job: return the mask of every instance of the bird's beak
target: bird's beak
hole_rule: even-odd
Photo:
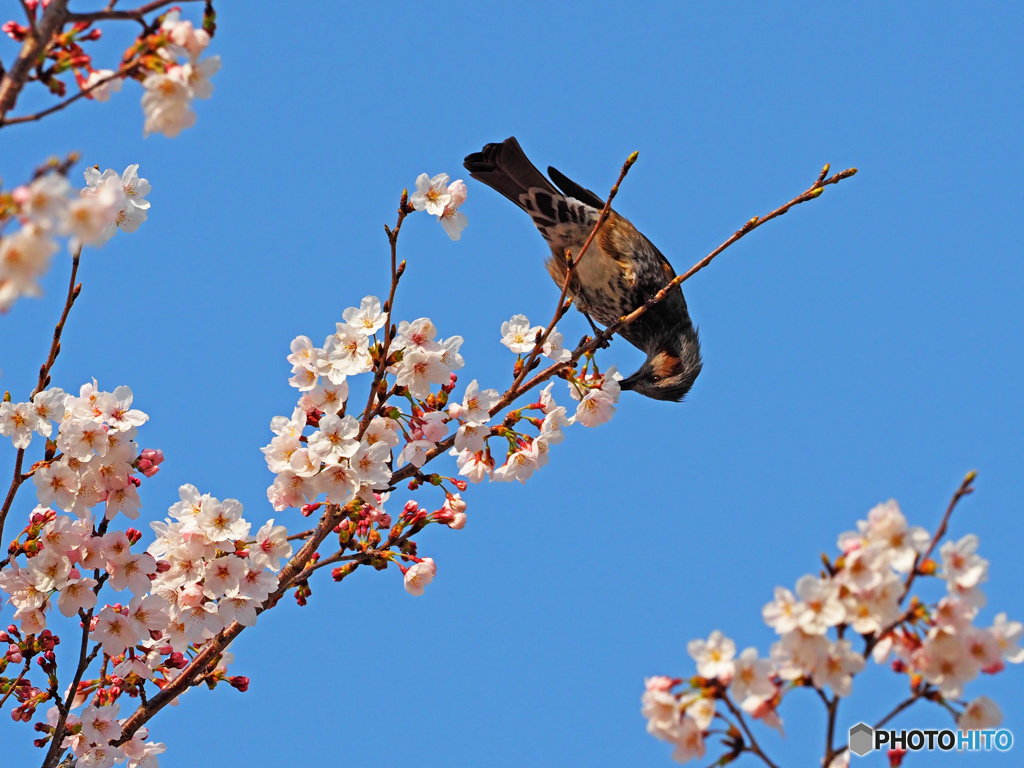
[[[641,369],[628,377],[619,381],[620,390],[631,390],[635,388],[636,384],[640,377]]]

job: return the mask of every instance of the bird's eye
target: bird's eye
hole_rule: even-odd
[[[663,379],[662,378],[661,376],[654,374],[656,375],[652,375],[652,381],[655,383],[659,382]]]

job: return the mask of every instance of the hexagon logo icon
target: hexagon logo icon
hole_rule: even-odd
[[[849,733],[849,747],[850,751],[859,756],[864,756],[873,750],[873,729],[865,723],[861,722],[850,728]]]

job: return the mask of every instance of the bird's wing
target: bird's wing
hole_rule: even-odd
[[[597,209],[601,209],[605,206],[605,201],[592,191],[581,186],[567,177],[552,166],[548,166],[548,172],[549,176],[563,193]]]

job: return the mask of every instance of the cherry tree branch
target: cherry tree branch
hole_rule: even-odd
[[[776,764],[770,760],[761,748],[755,738],[746,721],[742,712],[732,701],[727,693],[723,692],[722,699],[737,720],[747,739],[749,751],[761,758],[764,763],[770,768],[779,768]]]
[[[66,721],[71,709],[80,683],[86,670],[101,646],[97,643],[90,655],[88,651],[88,645],[90,630],[94,609],[90,607],[89,611],[80,611],[79,615],[82,620],[82,630],[79,659],[74,678],[64,701],[57,700],[59,714],[58,721],[54,728],[49,748],[42,764],[42,768],[52,768],[57,765],[63,752],[62,746],[66,733]]]
[[[930,689],[926,687],[917,691],[899,704],[885,716],[874,724],[873,729],[876,730],[885,725],[903,711],[926,696]],[[833,751],[832,756],[825,764],[826,768],[831,760],[840,755],[849,748],[849,744],[844,744]]]
[[[905,582],[903,593],[898,601],[901,605],[909,594],[911,587],[920,571],[920,566],[928,561],[939,541],[946,533],[952,513],[962,498],[974,492],[973,484],[978,474],[972,470],[966,475],[958,488],[954,493],[943,516],[924,553],[916,557]],[[916,606],[912,605],[901,616],[878,632],[866,641],[863,653],[865,659],[878,643],[905,622],[912,618],[916,611]]]
[[[49,115],[62,110],[77,101],[85,97],[95,90],[118,78],[127,77],[133,74],[138,65],[136,60],[124,65],[112,74],[99,80],[68,98],[48,108],[32,114],[0,119],[0,127],[37,121]]]
[[[37,384],[30,396],[30,400],[50,383],[50,372],[60,352],[60,340],[71,309],[81,292],[82,285],[76,282],[82,248],[78,247],[73,255],[72,267],[67,296],[61,316],[55,328],[51,345],[46,362],[41,366]],[[0,543],[3,542],[4,525],[19,488],[28,476],[22,474],[25,451],[23,447],[16,452],[14,474],[3,504],[0,508]]]
[[[512,383],[510,390],[516,389],[523,380],[537,365],[538,357],[541,353],[544,345],[558,322],[568,310],[569,305],[566,300],[575,270],[588,251],[599,230],[611,214],[611,206],[621,184],[638,157],[638,152],[633,152],[624,163],[617,180],[613,186],[594,226],[584,244],[575,258],[567,250],[566,257],[566,273],[556,311],[548,325],[540,337],[536,339],[533,349]]]
[[[0,125],[9,110],[13,108],[21,91],[30,75],[32,68],[42,60],[53,35],[61,29],[66,20],[68,0],[51,0],[38,23],[26,38],[16,60],[0,81]]]
[[[68,13],[67,20],[71,22],[91,22],[109,20],[133,20],[138,22],[148,29],[145,16],[159,9],[181,2],[199,2],[205,0],[155,0],[132,10],[115,10],[110,7],[103,10],[88,12],[77,12]]]
[[[914,564],[907,578],[903,594],[899,602],[905,600],[919,571],[919,566],[928,561],[938,543],[944,536],[948,528],[949,521],[954,510],[961,499],[974,491],[973,484],[977,474],[974,470],[967,474],[959,487],[954,493],[936,531],[932,537],[928,547],[922,556],[915,559]]]

